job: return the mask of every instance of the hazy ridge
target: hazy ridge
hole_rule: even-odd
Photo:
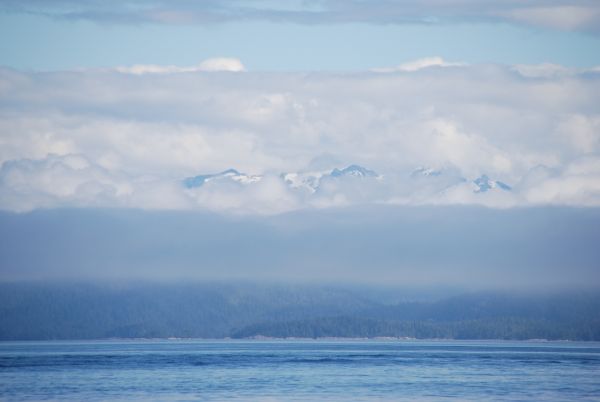
[[[20,340],[181,337],[186,338],[242,338],[259,336],[278,337],[397,337],[475,339],[531,339],[600,340],[600,296],[596,293],[513,294],[496,292],[479,292],[446,297],[437,300],[390,302],[379,296],[376,290],[346,289],[337,287],[294,285],[263,285],[220,283],[103,285],[99,284],[46,284],[21,282],[0,284],[0,340]]]

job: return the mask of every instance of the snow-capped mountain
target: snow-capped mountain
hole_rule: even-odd
[[[477,193],[483,193],[493,189],[500,189],[506,191],[510,191],[512,187],[500,181],[491,180],[488,176],[484,174],[471,182],[475,185],[474,192]]]
[[[418,177],[422,176],[427,177],[436,177],[441,175],[442,174],[442,170],[437,170],[430,168],[421,166],[417,168],[411,173],[411,177]]]
[[[414,179],[423,179],[439,181],[440,179],[444,178],[445,188],[440,188],[441,192],[449,188],[469,182],[470,181],[461,176],[458,171],[438,170],[427,167],[418,167],[411,173],[410,177]],[[493,189],[499,189],[505,191],[510,191],[512,187],[500,181],[490,179],[485,173],[470,182],[474,193],[484,193]]]
[[[279,176],[290,189],[304,192],[310,195],[326,188],[330,191],[340,191],[342,185],[347,190],[351,188],[362,188],[361,180],[374,180],[381,181],[383,177],[374,171],[358,165],[350,165],[344,168],[337,168],[321,171],[311,171],[283,173]],[[499,189],[503,191],[510,191],[511,187],[503,182],[491,179],[485,174],[471,181],[466,179],[456,169],[435,169],[427,167],[419,167],[411,172],[410,177],[413,184],[408,184],[406,190],[414,194],[424,194],[430,196],[443,193],[459,186],[470,185],[474,193],[485,193],[494,189]],[[199,175],[183,179],[183,186],[189,189],[198,188],[209,182],[223,183],[234,182],[243,185],[249,185],[261,181],[263,176],[246,174],[233,169],[229,169],[219,173]]]
[[[351,165],[343,169],[335,168],[331,170],[321,171],[302,172],[290,173],[285,173],[281,175],[282,179],[293,189],[303,189],[311,193],[315,193],[317,191],[323,180],[332,179],[338,179],[346,177],[361,178],[374,178],[379,179],[382,177],[374,171],[358,165]]]
[[[326,172],[321,172],[316,171],[316,172],[285,173],[281,175],[281,176],[284,181],[290,188],[297,189],[303,189],[311,193],[315,193],[319,186],[321,178],[328,173]]]
[[[182,182],[186,188],[193,188],[200,187],[206,183],[212,181],[217,181],[228,180],[244,184],[248,184],[257,182],[261,180],[263,176],[257,175],[248,175],[240,172],[234,169],[229,169],[222,172],[214,174],[199,175],[197,176],[185,178]]]
[[[367,177],[373,177],[375,178],[380,176],[376,172],[363,167],[358,165],[351,165],[341,170],[336,168],[331,171],[330,176],[333,177],[341,177],[345,176],[362,177],[360,178]]]

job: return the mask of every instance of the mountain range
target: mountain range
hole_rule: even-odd
[[[374,181],[384,183],[388,179],[374,171],[359,165],[354,164],[343,168],[335,168],[324,170],[316,170],[282,173],[277,176],[291,189],[312,194],[319,192],[322,184],[331,181],[353,181],[358,185],[361,180]],[[423,178],[436,178],[445,177],[451,186],[459,185],[467,182],[471,184],[473,193],[485,193],[491,191],[511,191],[512,187],[501,181],[490,179],[485,173],[474,179],[469,180],[459,175],[426,167],[418,167],[408,175],[411,179],[416,180]],[[235,169],[228,169],[218,173],[197,175],[183,179],[183,186],[189,189],[199,188],[209,183],[213,184],[236,183],[243,185],[251,185],[259,182],[265,177],[261,175],[252,175],[241,172]],[[439,190],[445,190],[447,186]]]

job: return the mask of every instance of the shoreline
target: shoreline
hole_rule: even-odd
[[[476,339],[431,338],[389,337],[374,337],[370,338],[350,337],[320,337],[316,338],[298,337],[289,337],[283,338],[256,336],[245,338],[180,338],[176,337],[160,338],[107,338],[85,339],[57,339],[13,340],[0,340],[0,344],[15,343],[47,343],[80,342],[88,342],[92,343],[99,342],[133,342],[162,342],[166,343],[171,342],[223,342],[242,343],[281,342],[316,343],[321,342],[326,343],[345,342],[384,343],[388,342],[407,343],[435,342],[472,343],[534,343],[538,344],[551,343],[584,343],[589,344],[600,343],[600,341],[560,339]]]

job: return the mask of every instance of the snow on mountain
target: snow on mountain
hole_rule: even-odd
[[[417,177],[421,176],[428,177],[436,177],[441,175],[442,174],[442,170],[437,170],[430,168],[421,166],[417,168],[411,173],[411,177]]]
[[[222,172],[214,174],[199,175],[197,176],[185,178],[182,182],[186,188],[195,188],[200,187],[206,183],[212,181],[230,180],[236,182],[243,184],[248,184],[257,182],[261,180],[263,176],[257,175],[248,175],[240,172],[234,169],[229,169]]]
[[[293,189],[304,189],[311,193],[315,193],[321,184],[322,180],[333,179],[338,179],[346,177],[363,178],[374,178],[379,179],[382,177],[374,171],[358,165],[351,165],[342,169],[335,168],[331,170],[291,173],[285,173],[281,175],[282,179]]]
[[[461,176],[458,171],[451,172],[444,170],[437,170],[427,167],[418,167],[411,173],[410,177],[414,179],[425,178],[429,179],[434,178],[437,180],[442,177],[446,177],[445,184],[447,188],[440,188],[441,192],[456,185],[462,185],[469,181]],[[475,179],[470,183],[474,193],[484,193],[493,189],[498,189],[506,191],[510,191],[512,187],[500,181],[490,179],[485,173]]]
[[[304,191],[308,194],[314,194],[327,187],[328,191],[348,191],[352,188],[360,189],[362,186],[356,180],[374,179],[380,181],[383,177],[374,171],[358,165],[350,165],[344,168],[335,168],[327,170],[283,173],[279,176],[290,189]],[[511,187],[503,182],[491,179],[485,174],[471,181],[466,180],[458,171],[451,169],[436,169],[421,166],[411,172],[410,178],[414,180],[413,184],[407,184],[406,191],[420,196],[426,199],[436,194],[440,194],[458,186],[470,185],[474,194],[485,193],[494,189],[499,189],[503,191],[510,191]],[[234,182],[245,185],[256,183],[264,178],[260,175],[249,175],[233,169],[229,169],[218,173],[193,176],[183,179],[183,185],[189,189],[198,188],[209,182]]]
[[[474,192],[477,193],[484,193],[488,191],[497,188],[506,191],[510,191],[512,187],[500,181],[491,180],[488,176],[484,174],[471,182],[475,185]]]
[[[351,165],[341,170],[336,168],[331,171],[330,176],[333,177],[341,177],[345,176],[362,177],[360,178],[367,177],[380,177],[377,173],[373,171],[358,165]]]
[[[302,172],[300,173],[285,173],[281,175],[282,178],[286,184],[290,187],[294,189],[302,189],[306,190],[311,193],[315,193],[319,186],[321,178],[328,173],[326,172]]]
[[[346,176],[363,178],[366,177],[380,177],[373,171],[357,165],[352,165],[342,169],[335,168],[331,170],[287,173],[279,175],[289,187],[295,189],[305,189],[312,193],[316,192],[323,178],[341,178]],[[219,173],[199,175],[183,179],[183,183],[186,188],[195,188],[200,187],[208,182],[215,181],[229,180],[244,184],[248,184],[255,183],[261,180],[264,176],[256,175],[249,175],[238,171],[234,169],[229,169]]]

